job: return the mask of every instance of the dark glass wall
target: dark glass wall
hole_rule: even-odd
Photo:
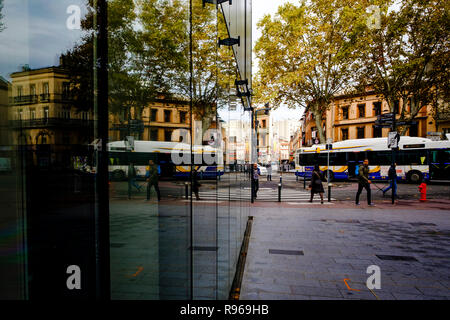
[[[214,5],[200,0],[103,1],[85,0],[49,1],[5,0],[1,2],[0,29],[0,248],[1,299],[101,298],[122,299],[227,299],[235,276],[237,261],[249,213],[250,185],[246,168],[252,157],[250,118],[251,62],[251,1]]]

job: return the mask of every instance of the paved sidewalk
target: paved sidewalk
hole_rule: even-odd
[[[450,299],[450,210],[437,209],[419,210],[415,208],[387,210],[379,207],[372,208],[358,207],[339,208],[338,206],[318,207],[291,207],[284,205],[265,207],[256,204],[251,208],[254,219],[240,297],[241,300],[256,299],[281,300],[294,299],[366,299],[395,300]],[[365,282],[370,275],[365,272],[369,265],[378,265],[381,270],[381,289],[368,290]]]

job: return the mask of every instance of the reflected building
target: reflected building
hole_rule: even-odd
[[[252,103],[251,44],[251,0],[215,3],[211,1],[129,1],[127,8],[120,0],[72,1],[82,10],[82,30],[72,29],[60,21],[56,12],[66,15],[67,8],[62,1],[4,1],[4,11],[7,21],[19,20],[24,23],[20,30],[11,22],[0,34],[0,162],[3,171],[0,177],[1,200],[0,205],[0,299],[113,299],[128,300],[189,299],[228,299],[238,297],[242,245],[246,229],[250,222],[250,177],[245,171],[230,170],[231,165],[249,163],[257,155],[251,120]],[[240,98],[231,111],[228,101],[231,95]],[[124,144],[128,136],[143,144]],[[57,65],[54,58],[64,56],[63,65]],[[125,173],[113,180],[113,171]],[[137,24],[142,26],[142,33],[134,33]],[[164,34],[154,38],[155,30]],[[107,11],[110,24],[105,25]],[[19,36],[21,41],[10,41]],[[25,66],[18,72],[17,65]]]

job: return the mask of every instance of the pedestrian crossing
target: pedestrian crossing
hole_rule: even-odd
[[[251,201],[251,192],[250,188],[245,188],[243,189],[221,189],[217,190],[213,189],[205,190],[200,189],[199,195],[200,199],[205,200],[230,201]],[[310,192],[303,189],[297,189],[287,188],[281,190],[281,202],[298,203],[307,203],[310,199]],[[260,188],[257,194],[256,202],[264,201],[269,202],[278,202],[278,189],[266,188]],[[320,194],[315,194],[313,201],[320,203]],[[324,193],[324,201],[327,201],[327,195]],[[332,198],[330,199],[333,201],[336,199]]]

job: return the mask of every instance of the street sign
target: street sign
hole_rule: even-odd
[[[400,136],[397,131],[396,133],[395,131],[393,132],[389,132],[388,138],[388,142],[387,147],[393,149],[398,148],[398,144],[400,139]]]
[[[398,124],[396,125],[401,125],[399,126],[406,125],[413,125],[417,124],[417,121],[400,121],[396,123]]]
[[[389,124],[380,125],[382,124],[378,124],[373,127],[378,128],[390,128],[393,126]]]
[[[384,118],[388,118],[392,119],[394,115],[394,113],[386,113],[384,114],[383,114],[376,116],[380,119]]]

